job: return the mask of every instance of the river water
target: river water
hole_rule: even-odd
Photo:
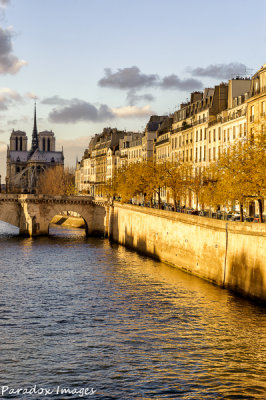
[[[104,239],[86,238],[82,230],[51,229],[51,236],[33,239],[19,237],[17,229],[0,222],[1,279],[0,287],[0,398],[43,399],[78,399],[82,398],[128,400],[135,399],[265,399],[266,353],[266,321],[265,308],[169,266],[144,257]]]

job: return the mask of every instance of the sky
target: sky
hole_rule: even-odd
[[[192,91],[214,86],[237,75],[253,75],[266,61],[266,0],[258,0],[253,4],[245,0],[224,1],[212,0],[163,0],[0,0],[0,172],[3,182],[6,171],[6,151],[12,129],[26,131],[30,144],[33,125],[34,97],[37,102],[37,119],[38,131],[51,130],[55,133],[57,150],[64,149],[66,166],[75,166],[76,156],[80,159],[92,136],[109,126],[127,131],[143,131],[151,114],[166,115],[178,109],[180,104],[188,100]]]

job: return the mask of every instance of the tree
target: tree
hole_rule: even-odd
[[[187,174],[187,170],[188,166],[184,163],[178,162],[166,162],[165,165],[165,184],[167,188],[169,188],[171,196],[174,202],[174,208],[177,212],[177,207],[179,200],[180,202],[181,197],[185,197],[188,187],[188,183],[186,178]]]
[[[75,194],[74,175],[68,168],[64,170],[62,166],[49,167],[45,172],[40,175],[38,182],[38,193],[42,194],[57,195],[71,195]]]
[[[259,208],[260,220],[262,223],[262,204],[263,198],[266,194],[265,183],[266,157],[265,148],[265,136],[261,135],[255,140],[251,140],[239,141],[226,149],[214,167],[217,178],[216,193],[220,199],[221,203],[231,205],[235,202],[238,202],[240,206],[240,220],[243,221],[243,203],[249,199],[254,199],[258,200]]]

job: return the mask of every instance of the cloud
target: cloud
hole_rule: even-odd
[[[12,39],[12,33],[11,29],[4,29],[0,27],[0,74],[16,74],[20,69],[20,68],[26,64],[26,61],[22,60],[19,60],[16,56],[12,54],[12,50],[13,52],[11,37]]]
[[[10,0],[0,0],[0,7],[5,7],[10,4]]]
[[[58,96],[59,95],[55,95],[47,98],[44,98],[41,102],[42,104],[49,105],[55,105],[60,106],[71,105],[72,101],[73,100],[64,99]]]
[[[116,108],[112,108],[112,111],[115,116],[119,118],[134,118],[147,117],[155,113],[151,110],[149,105],[147,105],[143,107],[132,106],[128,106]]]
[[[173,74],[168,76],[167,76],[162,79],[161,86],[162,89],[176,89],[184,91],[188,91],[202,89],[203,85],[201,81],[192,78],[186,79],[180,79],[177,75]]]
[[[72,99],[67,105],[58,109],[53,109],[49,114],[49,118],[51,122],[60,123],[76,123],[82,121],[86,121],[99,122],[109,120],[114,118],[114,115],[108,106],[103,104],[99,106],[99,109],[90,103],[82,100],[76,99]]]
[[[180,79],[177,75],[173,74],[165,77],[160,77],[156,74],[143,74],[138,67],[134,66],[128,68],[120,69],[116,72],[112,72],[110,68],[105,69],[105,77],[98,81],[98,85],[102,87],[106,87],[124,90],[129,90],[127,97],[130,104],[135,104],[137,101],[146,100],[152,101],[154,99],[148,94],[141,95],[137,97],[135,91],[149,87],[173,90],[171,89],[186,91],[201,89],[203,87],[202,83],[198,80],[190,78],[188,79]]]
[[[18,119],[9,120],[7,121],[7,125],[11,126],[15,126],[14,127],[19,125],[22,124],[28,123],[28,122],[32,119],[28,117],[30,116],[24,116]],[[40,118],[38,118],[38,121],[43,120]]]
[[[147,94],[137,95],[135,90],[129,90],[127,94],[127,100],[130,106],[134,105],[139,102],[144,101],[154,101],[154,96],[150,94]]]
[[[22,104],[23,100],[23,99],[21,95],[17,92],[9,88],[3,88],[1,89],[0,90],[0,111],[3,110],[7,110],[10,105],[21,102]]]
[[[25,96],[26,98],[33,99],[38,99],[38,96],[33,92],[27,92]]]
[[[111,68],[105,68],[105,77],[98,81],[98,85],[102,87],[107,87],[119,89],[142,89],[140,88],[155,86],[159,79],[158,75],[154,74],[147,75],[140,72],[140,68],[133,66],[128,68],[120,69],[116,72],[112,72]]]
[[[208,66],[203,68],[201,67],[194,68],[188,67],[187,70],[189,72],[194,76],[207,77],[223,79],[230,79],[236,76],[237,75],[245,75],[247,67],[243,64],[242,63],[232,62],[233,63],[223,64],[212,64]]]

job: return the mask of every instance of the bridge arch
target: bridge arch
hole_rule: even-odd
[[[24,194],[18,195],[0,195],[0,219],[20,228],[20,234],[30,236],[47,235],[49,232],[49,226],[50,222],[55,215],[61,214],[65,211],[70,211],[78,213],[84,219],[87,229],[87,235],[106,235],[108,231],[109,213],[109,207],[107,203],[94,201],[92,197],[88,196],[61,196],[39,195],[28,195]]]

